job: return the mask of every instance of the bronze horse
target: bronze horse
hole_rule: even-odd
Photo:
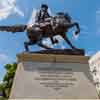
[[[27,28],[27,31],[28,35],[27,33],[29,40],[29,42],[25,42],[24,44],[27,52],[29,50],[28,47],[30,45],[38,44],[40,46],[46,49],[51,49],[51,48],[43,44],[42,43],[42,39],[45,37],[49,37],[51,40],[53,44],[59,41],[55,40],[53,40],[53,37],[57,35],[63,36],[62,37],[69,45],[72,49],[76,49],[75,48],[72,44],[68,39],[69,38],[67,38],[65,33],[69,31],[67,30],[75,26],[77,29],[75,32],[76,35],[79,34],[80,30],[79,24],[75,22],[73,22],[75,23],[71,22],[71,18],[67,15],[65,15],[65,14],[61,12],[62,13],[56,13],[58,14],[54,17],[49,18],[45,19],[46,20],[42,23],[40,23],[36,25],[36,24],[29,28]]]
[[[27,31],[27,35],[29,39],[29,41],[24,43],[25,49],[26,51],[30,51],[29,50],[28,46],[36,44],[46,49],[53,49],[43,44],[42,41],[44,37],[49,37],[51,39],[52,43],[53,44],[58,42],[58,41],[53,39],[54,36],[58,35],[62,36],[62,37],[68,44],[72,49],[76,49],[69,40],[66,36],[66,34],[64,33],[68,32],[69,29],[73,27],[76,27],[75,35],[79,34],[80,32],[80,28],[78,23],[76,22],[72,22],[70,17],[69,16],[64,14],[65,13],[59,12],[61,13],[57,13],[57,15],[53,17],[47,18],[46,18],[44,22],[39,23],[35,23],[32,27],[28,27],[27,25],[23,25],[7,26],[0,26],[0,31],[16,32],[24,32],[25,30]]]

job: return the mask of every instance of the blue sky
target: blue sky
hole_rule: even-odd
[[[20,14],[11,12],[10,13],[8,17],[1,20],[0,21],[0,25],[6,25],[23,24],[27,24],[31,17],[33,10],[33,8],[37,9],[40,7],[41,3],[47,3],[50,8],[52,13],[54,14],[59,11],[68,12],[71,17],[72,17],[73,21],[79,22],[81,29],[80,35],[79,36],[77,40],[72,40],[72,36],[71,32],[67,33],[67,34],[72,41],[75,46],[79,48],[84,48],[86,52],[86,55],[92,55],[96,53],[96,52],[100,50],[100,45],[99,47],[100,41],[100,4],[100,0],[16,0],[16,6],[23,14],[24,12],[24,16]],[[27,37],[25,32],[13,34],[5,32],[0,32],[0,79],[1,81],[5,73],[4,67],[3,69],[4,64],[9,63],[16,61],[16,54],[23,52],[24,48],[23,44],[26,39],[27,41]],[[40,48],[36,45],[32,47],[31,50],[35,51],[36,50],[40,50]],[[64,44],[66,48],[68,48],[70,47],[63,42],[65,41],[61,42]],[[0,4],[2,1],[4,0],[0,0]],[[55,47],[60,47],[59,45]]]

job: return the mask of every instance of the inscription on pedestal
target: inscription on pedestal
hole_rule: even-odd
[[[72,86],[76,83],[77,79],[74,77],[74,73],[71,68],[48,68],[50,67],[46,68],[45,67],[43,68],[38,68],[37,72],[39,76],[37,76],[35,77],[35,81],[39,81],[40,85],[44,86],[45,87],[51,88],[55,90],[58,90],[63,88]]]

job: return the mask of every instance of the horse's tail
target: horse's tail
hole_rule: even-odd
[[[0,26],[0,31],[13,32],[13,33],[16,32],[24,32],[26,30],[27,26],[28,25],[14,25],[10,26]]]

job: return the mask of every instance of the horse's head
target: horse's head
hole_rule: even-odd
[[[64,13],[64,16],[69,23],[71,23],[71,18],[72,20],[71,15],[70,17],[68,13]]]
[[[58,25],[59,26],[62,28],[61,26],[64,26],[67,30],[73,27],[76,27],[76,30],[74,34],[77,35],[80,33],[80,27],[78,23],[77,22],[73,22],[71,19],[71,18],[68,13],[59,12],[59,14],[58,12],[56,16],[55,19],[56,17],[56,22]]]

